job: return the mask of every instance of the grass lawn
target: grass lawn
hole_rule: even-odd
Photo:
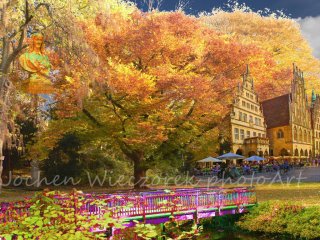
[[[270,200],[287,200],[301,203],[306,206],[315,205],[320,205],[320,183],[300,183],[300,185],[294,184],[288,184],[290,185],[284,184],[285,185],[277,184],[261,186],[256,187],[258,202]]]

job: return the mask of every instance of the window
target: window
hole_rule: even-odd
[[[243,116],[243,121],[247,122],[247,114],[244,113]]]
[[[261,137],[261,133],[258,133],[258,137]]]
[[[247,138],[250,138],[250,131],[247,131]]]
[[[240,131],[240,139],[243,140],[244,140],[244,130],[242,128]]]
[[[263,136],[261,137],[266,138],[266,135],[264,134],[261,135]]]
[[[255,118],[254,120],[256,125],[259,126],[261,126],[261,119],[259,118]]]
[[[259,125],[258,119],[259,118],[255,117],[255,125]]]
[[[302,141],[302,131],[303,130],[299,129],[299,133],[298,140],[301,141]]]
[[[258,108],[259,107],[255,106],[255,111],[258,112]]]
[[[249,97],[249,93],[246,93],[246,97],[250,98]]]
[[[245,101],[242,101],[242,106],[245,107],[246,105]]]
[[[239,112],[239,120],[242,121],[243,117],[243,116],[242,112]]]
[[[250,120],[248,121],[251,123],[253,123],[253,116],[251,114],[249,117]]]
[[[250,109],[250,105],[251,104],[247,103],[247,108]]]
[[[234,134],[235,140],[239,140],[239,129],[237,128],[234,129]]]
[[[280,129],[277,133],[277,138],[284,138],[284,134],[282,130]]]
[[[297,140],[297,131],[296,127],[294,127],[293,134],[294,140]]]
[[[255,105],[251,104],[251,110],[254,110],[254,106]]]
[[[253,132],[253,136],[256,137],[256,132]]]
[[[250,98],[253,99],[253,95],[250,95]]]

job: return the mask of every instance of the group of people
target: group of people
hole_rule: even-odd
[[[239,178],[240,176],[247,175],[251,175],[255,173],[264,173],[275,172],[286,173],[294,168],[300,168],[305,164],[299,163],[290,163],[286,160],[280,162],[273,160],[267,162],[244,162],[236,164],[232,163],[227,164],[225,163],[217,164],[210,168],[205,169],[195,168],[194,170],[194,174],[197,175],[213,176],[217,176],[221,178],[231,177],[233,179]]]
[[[312,159],[310,162],[311,166],[318,167],[320,166],[320,157],[319,157]]]

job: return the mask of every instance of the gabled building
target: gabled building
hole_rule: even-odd
[[[249,156],[255,155],[266,156],[269,154],[269,141],[266,137],[266,126],[263,113],[261,107],[258,97],[254,89],[254,83],[250,73],[248,65],[246,72],[243,76],[242,85],[238,84],[237,92],[227,120],[229,126],[228,131],[231,151],[240,155]]]
[[[313,90],[312,93],[311,113],[312,133],[313,151],[313,156],[319,156],[320,154],[320,96],[315,94]]]
[[[308,157],[312,156],[312,152],[313,148],[312,139],[311,111],[308,102],[303,74],[295,65],[293,68],[293,78],[291,86],[291,92],[287,94],[262,102],[263,111],[267,126],[267,135],[270,141],[270,155],[275,156],[285,156]]]

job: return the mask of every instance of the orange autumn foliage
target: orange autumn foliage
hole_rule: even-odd
[[[251,44],[270,53],[276,64],[270,69],[265,72],[265,78],[260,78],[261,69],[257,68],[252,68],[252,75],[255,77],[257,90],[262,99],[274,97],[287,93],[292,79],[292,63],[298,64],[304,72],[306,79],[307,91],[310,95],[313,86],[316,90],[320,90],[320,85],[318,80],[320,76],[320,61],[312,55],[312,50],[301,32],[298,24],[295,20],[282,16],[278,17],[272,14],[265,16],[247,9],[244,11],[235,5],[233,10],[229,12],[218,10],[211,14],[201,16],[200,21],[211,29],[215,30],[220,36],[226,39],[233,39],[242,44]]]
[[[266,51],[260,49],[252,44],[245,45],[233,40],[224,40],[213,30],[205,26],[196,18],[177,12],[168,13],[162,12],[143,13],[135,10],[128,18],[121,18],[117,15],[105,15],[98,13],[95,19],[89,24],[82,23],[82,28],[87,37],[87,43],[92,47],[99,58],[99,62],[104,63],[108,71],[96,79],[102,89],[102,94],[109,94],[106,105],[117,112],[113,113],[97,105],[96,99],[101,100],[103,95],[93,97],[96,108],[92,113],[102,122],[115,125],[111,132],[134,149],[152,148],[156,145],[168,139],[171,134],[179,129],[183,125],[189,124],[196,131],[201,132],[209,126],[218,124],[228,111],[228,106],[232,100],[234,91],[245,68],[245,64],[250,61],[253,69],[259,69],[263,72],[275,65],[271,55]],[[116,31],[110,20],[114,18],[118,20],[116,24]],[[260,73],[260,77],[266,77]]]
[[[302,55],[293,48],[283,48],[284,55],[275,54],[284,36],[280,35],[285,26],[291,26],[289,22],[282,23],[279,19],[266,19],[238,12],[199,18],[188,16],[181,12],[155,12],[144,13],[132,7],[128,12],[100,10],[83,18],[75,18],[74,22],[78,27],[87,50],[72,56],[72,45],[67,51],[61,50],[60,61],[55,62],[63,77],[56,83],[60,91],[56,97],[58,101],[56,111],[60,117],[78,117],[74,125],[69,124],[71,131],[75,129],[91,136],[90,141],[109,142],[117,156],[125,156],[134,163],[135,176],[142,176],[144,172],[154,164],[154,158],[164,158],[169,145],[175,150],[185,148],[199,138],[204,137],[208,139],[217,137],[217,127],[228,113],[237,86],[245,69],[246,64],[250,64],[250,71],[255,80],[256,87],[263,99],[286,92],[291,79],[291,61],[303,55],[307,65],[308,54]],[[217,19],[229,27],[226,31],[211,23]],[[279,38],[268,42],[268,38],[272,37],[273,31],[279,31]],[[297,39],[302,41],[299,31],[293,27],[292,33]],[[246,25],[246,20],[251,18],[255,21]],[[280,28],[272,28],[279,20]],[[308,49],[302,42],[303,49]],[[78,121],[86,122],[78,125]],[[60,124],[54,123],[53,128]],[[224,16],[229,20],[224,22]],[[237,20],[241,20],[237,26]],[[286,56],[283,60],[280,56]],[[82,130],[77,129],[80,125]]]

